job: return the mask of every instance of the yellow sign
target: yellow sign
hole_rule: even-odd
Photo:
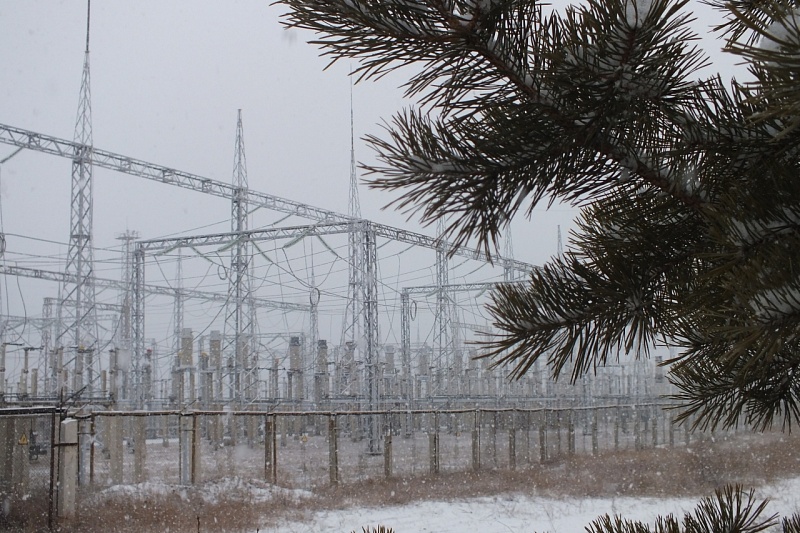
[[[28,445],[28,438],[24,434],[19,438],[18,443],[20,445]]]

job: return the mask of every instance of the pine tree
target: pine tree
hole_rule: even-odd
[[[405,93],[417,102],[415,108],[397,113],[383,137],[369,137],[380,158],[371,168],[371,186],[400,194],[392,204],[430,224],[442,218],[453,243],[476,242],[492,254],[512,217],[528,215],[537,205],[563,201],[581,208],[568,253],[535,271],[528,284],[500,285],[489,308],[500,332],[490,345],[495,364],[508,366],[513,377],[522,376],[540,356],[555,377],[568,372],[573,380],[624,353],[646,354],[657,341],[679,347],[679,355],[667,364],[684,406],[680,414],[704,428],[729,427],[745,421],[761,429],[798,421],[800,386],[800,180],[798,176],[800,129],[800,12],[792,2],[777,0],[708,0],[722,12],[718,29],[724,48],[749,64],[747,82],[724,82],[720,76],[701,78],[699,69],[712,65],[689,26],[693,13],[688,0],[589,0],[547,13],[536,0],[279,0],[290,8],[284,23],[316,32],[318,43],[331,60],[355,59],[357,79],[375,79],[402,67],[412,66]]]

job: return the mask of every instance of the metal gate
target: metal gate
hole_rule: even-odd
[[[53,528],[57,514],[58,465],[57,436],[62,411],[54,407],[0,407],[0,531],[39,531]]]

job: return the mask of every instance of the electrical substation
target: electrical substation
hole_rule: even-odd
[[[0,407],[11,415],[0,420],[0,441],[25,443],[51,429],[49,418],[37,418],[36,409],[51,409],[92,423],[80,432],[78,484],[87,483],[94,475],[94,443],[103,443],[109,452],[107,476],[121,482],[123,433],[128,444],[156,439],[183,438],[191,430],[193,444],[180,446],[180,482],[195,480],[201,438],[215,443],[260,442],[273,470],[276,438],[324,434],[326,416],[330,436],[346,430],[359,454],[370,456],[392,453],[388,436],[435,428],[430,445],[431,469],[439,469],[440,426],[454,439],[470,426],[475,466],[475,433],[484,424],[510,432],[516,422],[497,422],[504,410],[627,408],[653,404],[667,390],[662,368],[654,361],[629,360],[604,367],[574,384],[550,379],[544,360],[514,382],[482,356],[482,344],[495,334],[485,306],[496,283],[523,283],[536,266],[514,259],[512,240],[507,238],[502,254],[490,258],[483,250],[453,246],[446,240],[361,218],[353,134],[351,144],[348,203],[340,213],[249,188],[242,114],[239,110],[232,140],[233,170],[230,181],[220,181],[101,149],[92,138],[88,27],[76,128],[72,141],[0,123],[0,143],[10,149],[0,166],[24,150],[63,159],[65,179],[71,174],[70,214],[67,253],[62,268],[50,270],[0,261],[2,276],[35,279],[49,295],[39,302],[41,312],[0,316]],[[95,249],[93,206],[93,172],[97,168],[161,184],[166,194],[205,194],[230,207],[230,232],[173,236],[141,235],[133,230],[120,231],[116,253]],[[11,445],[0,459],[0,483],[20,477],[16,447]],[[184,422],[191,413],[237,413],[224,424]],[[115,416],[127,412],[138,420],[151,413],[151,419],[118,427]],[[335,437],[330,438],[331,483],[339,463]],[[120,267],[116,273],[98,268],[98,256]],[[545,417],[544,427],[557,427],[561,450],[561,414],[555,424]],[[43,441],[70,440],[70,428]],[[490,422],[477,416],[480,410],[495,410]],[[302,440],[302,471],[306,472],[306,440]],[[596,432],[598,415],[583,421]],[[95,419],[101,417],[108,422],[95,433]],[[285,425],[270,417],[285,412]],[[348,412],[357,417],[335,426]]]
[[[493,369],[481,356],[481,344],[494,334],[484,307],[494,284],[523,282],[535,266],[514,259],[510,237],[502,254],[490,258],[483,250],[451,246],[447,241],[361,218],[351,117],[351,165],[348,206],[340,213],[249,189],[242,112],[237,115],[232,180],[223,182],[104,150],[93,145],[89,55],[89,22],[77,117],[73,141],[0,124],[0,142],[15,149],[4,163],[23,149],[63,158],[72,164],[68,250],[63,268],[56,271],[2,263],[2,275],[35,278],[51,285],[53,295],[42,300],[40,316],[4,316],[0,354],[0,397],[7,403],[52,404],[68,400],[71,405],[102,405],[119,409],[208,408],[226,406],[238,409],[375,409],[396,406],[531,404],[560,396],[586,396],[587,385],[561,393],[538,366],[520,381],[508,382],[503,369]],[[118,275],[114,278],[97,275],[93,234],[93,169],[97,167],[160,183],[174,195],[183,189],[217,197],[230,205],[230,232],[150,239],[129,229],[119,234]],[[632,396],[656,375],[652,365],[607,368],[592,380],[591,395],[608,398]],[[15,373],[6,372],[9,358],[19,359]]]

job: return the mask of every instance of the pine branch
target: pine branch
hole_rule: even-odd
[[[761,518],[768,501],[757,502],[754,498],[754,491],[745,492],[741,486],[727,486],[716,491],[714,497],[702,499],[693,513],[685,514],[681,524],[671,515],[657,518],[653,529],[643,522],[625,519],[620,516],[611,517],[607,515],[602,516],[592,522],[585,530],[590,533],[757,533],[768,529],[777,524],[777,514],[766,518]],[[784,531],[790,531],[796,522],[784,520]]]
[[[418,106],[387,123],[385,137],[369,136],[380,163],[366,168],[373,173],[371,186],[401,194],[392,205],[428,223],[445,219],[448,239],[459,245],[475,239],[491,254],[512,217],[529,214],[543,202],[565,201],[583,209],[568,259],[553,262],[533,274],[530,285],[500,285],[489,308],[501,333],[486,346],[496,365],[509,365],[518,378],[543,356],[556,377],[568,370],[573,380],[625,352],[643,356],[657,337],[685,348],[673,363],[673,378],[686,405],[681,417],[703,427],[732,426],[743,420],[764,429],[780,419],[786,428],[799,417],[797,369],[800,359],[800,191],[800,91],[796,72],[800,64],[800,11],[774,0],[711,1],[731,16],[720,28],[728,38],[728,48],[750,63],[755,82],[724,87],[719,76],[699,82],[691,78],[707,60],[693,47],[686,1],[593,0],[547,16],[531,0],[390,0],[281,0],[290,9],[286,25],[317,32],[317,43],[332,61],[351,57],[361,62],[355,74],[359,80],[379,78],[401,67],[413,68],[405,93],[420,100]]]
[[[676,115],[675,108],[691,104],[692,84],[686,78],[705,62],[699,52],[686,44],[695,38],[686,27],[689,18],[679,12],[685,2],[657,1],[646,15],[631,21],[625,3],[590,2],[588,7],[569,11],[566,18],[544,18],[532,2],[492,2],[486,11],[479,4],[429,1],[370,3],[351,0],[316,2],[288,0],[280,2],[292,7],[289,25],[324,33],[317,41],[334,60],[346,57],[360,59],[359,78],[377,78],[392,70],[416,63],[423,67],[407,85],[408,95],[419,94],[440,113],[435,128],[419,119],[423,112],[398,115],[388,133],[391,141],[369,138],[387,166],[367,169],[387,177],[374,179],[372,187],[407,191],[395,204],[427,222],[448,218],[448,238],[461,245],[474,236],[489,251],[495,246],[499,232],[522,204],[530,212],[543,198],[584,204],[604,197],[615,184],[606,177],[623,171],[695,207],[702,206],[703,198],[676,185],[676,177],[669,173],[670,161],[661,154],[676,152],[679,129],[664,114]],[[533,135],[501,163],[485,164],[488,156],[509,137],[521,139],[535,131],[548,141],[544,144]],[[483,188],[492,183],[519,193],[493,199]],[[482,183],[444,202],[441,195],[468,183]],[[490,202],[471,202],[470,192]],[[474,213],[487,205],[491,208],[482,214]],[[564,176],[553,184],[552,175]]]

